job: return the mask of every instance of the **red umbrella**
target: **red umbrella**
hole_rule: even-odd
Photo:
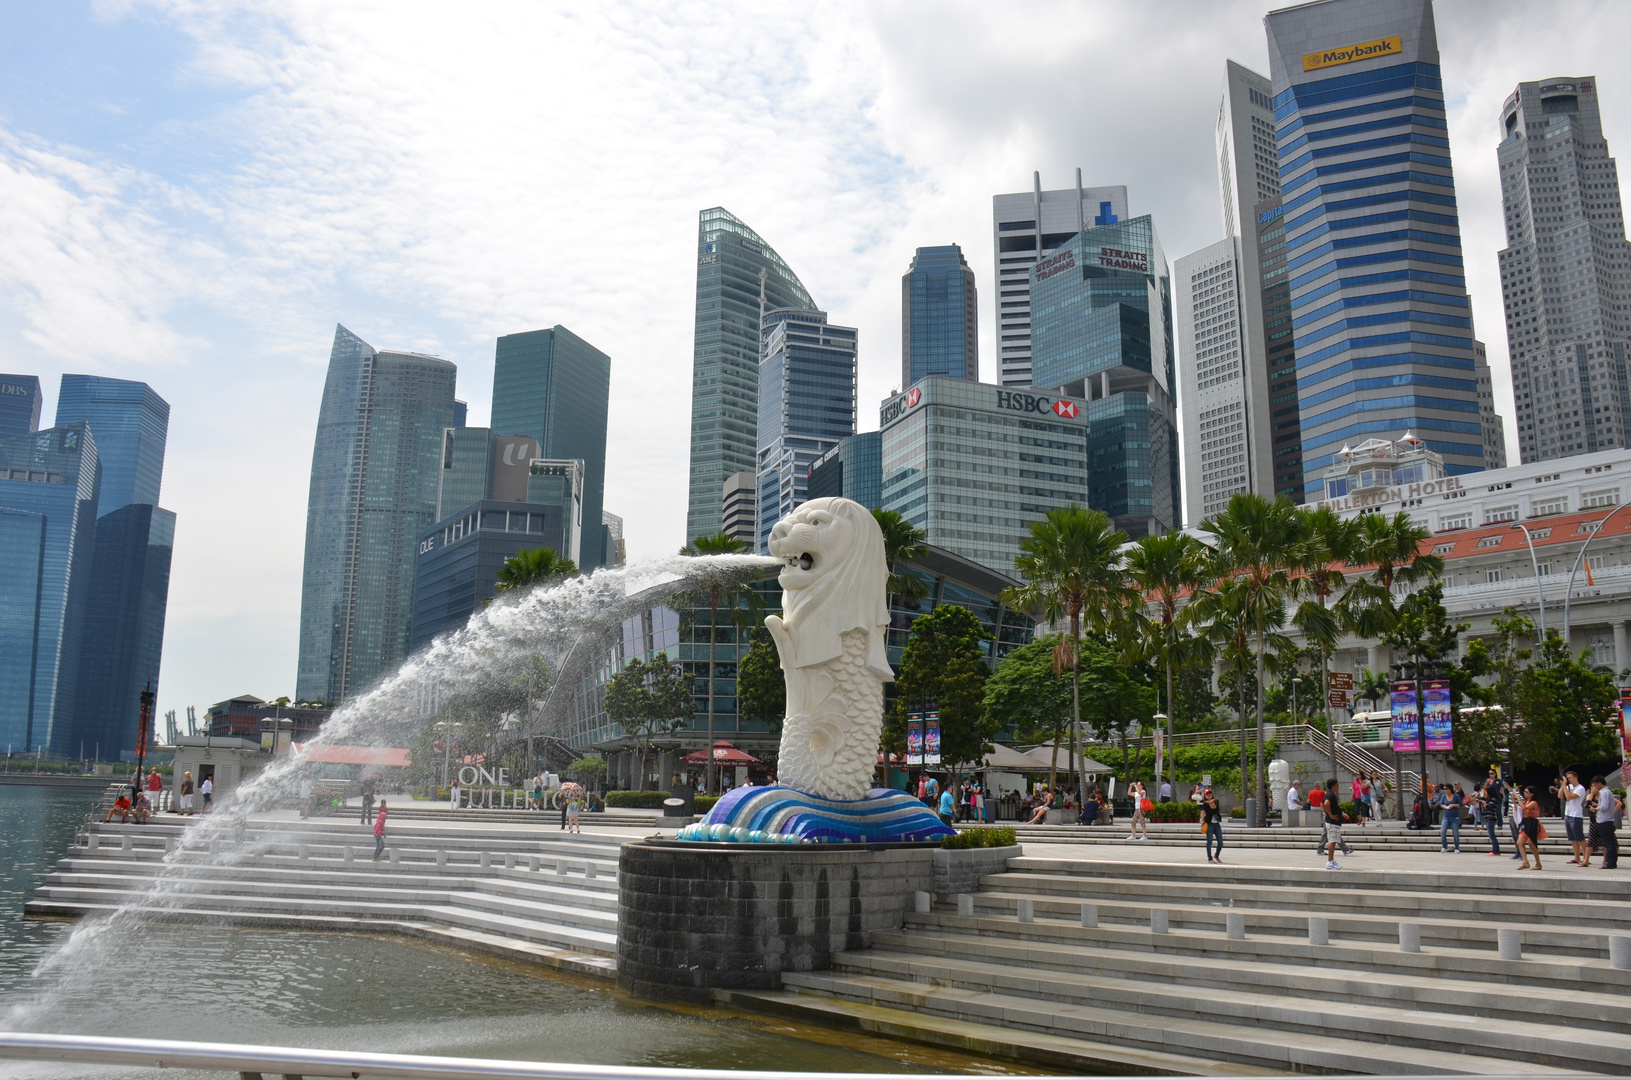
[[[713,744],[712,753],[712,762],[717,765],[749,765],[761,763],[759,759],[736,748],[728,741],[718,741]],[[683,758],[685,764],[701,766],[708,763],[708,753],[699,750]]]

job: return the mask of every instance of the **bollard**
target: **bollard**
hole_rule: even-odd
[[[1631,970],[1631,936],[1619,935],[1610,935],[1609,940],[1610,967],[1619,970]]]
[[[87,841],[87,849],[93,852],[98,850],[99,837],[97,833],[93,832],[88,834]]]
[[[399,852],[393,847],[389,852],[389,862],[393,865],[399,865]]]
[[[1399,928],[1399,942],[1401,952],[1414,953],[1420,953],[1420,928],[1418,924],[1410,923],[1400,923]]]
[[[1226,936],[1232,940],[1245,940],[1245,926],[1243,914],[1229,911],[1226,915]]]
[[[528,865],[528,869],[533,872],[536,872],[540,870],[540,860],[538,856],[534,855],[529,857]]]
[[[488,869],[490,860],[488,852],[484,851],[480,853],[479,862],[480,869]]]
[[[436,853],[436,865],[440,868],[445,868],[447,864],[447,853],[445,849],[438,849]]]
[[[1498,947],[1500,959],[1504,961],[1517,961],[1522,959],[1521,935],[1519,930],[1515,928],[1498,928]]]
[[[353,863],[355,858],[355,848],[347,844],[344,848],[344,853],[343,858],[345,863],[349,865]]]
[[[1080,918],[1081,926],[1085,928],[1096,928],[1098,924],[1098,914],[1096,904],[1088,902],[1081,903]]]
[[[1329,944],[1329,923],[1326,917],[1311,916],[1308,920],[1308,935],[1310,944],[1323,946]]]
[[[1016,912],[1018,921],[1022,923],[1030,923],[1034,922],[1034,901],[1030,899],[1021,899],[1017,901],[1017,908]]]
[[[596,878],[596,867],[592,861],[586,861],[585,866],[585,880],[592,880]]]
[[[130,835],[123,835],[121,838],[121,851],[128,852],[132,850],[132,841]]]
[[[504,865],[506,869],[513,869],[515,866],[515,857],[513,853],[506,853],[504,857]]]
[[[555,860],[555,867],[557,876],[564,878],[567,874],[567,860],[563,857]]]
[[[913,909],[915,913],[929,913],[932,909],[932,898],[930,893],[920,890],[914,892],[914,904]]]
[[[297,857],[300,862],[308,862],[308,847],[304,843],[297,846]]]
[[[968,894],[958,894],[957,899],[957,912],[960,917],[972,917],[974,914],[974,904],[972,895]]]
[[[1150,912],[1150,926],[1152,934],[1167,934],[1169,927],[1169,914],[1166,909],[1152,908]]]

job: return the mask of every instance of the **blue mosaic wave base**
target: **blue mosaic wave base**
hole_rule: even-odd
[[[900,790],[872,789],[864,799],[853,801],[828,800],[783,786],[739,788],[724,795],[702,821],[688,826],[676,834],[678,840],[739,843],[883,843],[934,841],[955,833],[919,800]]]

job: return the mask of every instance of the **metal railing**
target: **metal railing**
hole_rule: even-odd
[[[1396,772],[1395,766],[1343,738],[1339,727],[1337,760],[1339,765],[1354,773],[1362,773],[1368,777],[1373,771],[1390,783],[1402,782],[1403,790],[1413,792],[1419,789],[1420,775],[1415,769]],[[1299,724],[1280,726],[1275,734],[1282,742],[1309,745],[1328,759],[1330,755],[1330,741],[1325,732],[1310,725]]]
[[[697,1070],[480,1059],[145,1039],[25,1033],[0,1033],[0,1058],[99,1065],[122,1068],[190,1069],[235,1072],[247,1080],[278,1074],[288,1080],[311,1076],[359,1078],[365,1076],[413,1078],[417,1080],[681,1080],[698,1080],[702,1077],[727,1077],[731,1080],[805,1080],[834,1074],[739,1070]],[[901,1080],[902,1074],[847,1073],[844,1080]]]

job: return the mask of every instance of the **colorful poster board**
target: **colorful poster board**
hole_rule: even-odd
[[[1392,748],[1395,754],[1420,752],[1421,746],[1419,717],[1415,682],[1396,682],[1391,685],[1390,699],[1392,722]]]
[[[1424,682],[1422,692],[1423,727],[1425,735],[1427,751],[1433,753],[1449,753],[1453,751],[1453,717],[1450,685],[1447,681],[1435,681]]]
[[[924,715],[923,758],[923,763],[929,765],[941,763],[941,738],[940,723],[938,712],[930,712]]]
[[[924,764],[924,724],[923,715],[919,713],[908,713],[906,738],[907,744],[907,766],[920,766]]]

